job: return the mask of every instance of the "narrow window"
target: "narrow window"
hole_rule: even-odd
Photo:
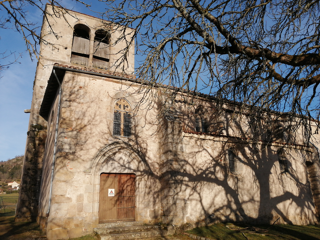
[[[279,124],[275,126],[273,130],[273,135],[276,141],[283,141],[284,139],[284,129],[283,125]]]
[[[115,111],[114,114],[114,123],[113,134],[116,135],[121,135],[121,113],[119,111]]]
[[[124,115],[124,121],[123,132],[124,136],[130,136],[131,134],[131,117],[130,113],[125,112]]]
[[[89,56],[90,52],[90,36],[89,38],[90,29],[86,26],[82,24],[78,24],[74,26],[73,40],[71,58],[71,63],[73,63],[86,66],[88,65]]]
[[[203,107],[203,106],[199,105],[195,111],[195,128],[196,132],[200,132],[207,133],[209,132],[209,125],[205,117],[203,116],[206,116],[206,113]]]
[[[202,132],[207,133],[208,131],[208,125],[206,121],[204,120],[206,119],[201,119],[201,122]]]
[[[109,66],[109,50],[110,36],[109,32],[108,32],[104,30],[100,29],[95,32],[94,46],[93,57],[93,66],[98,68],[107,69]]]
[[[196,132],[200,132],[201,130],[201,119],[200,118],[196,118],[196,122],[195,120],[196,126]]]
[[[285,152],[283,148],[282,148],[278,150],[278,159],[280,168],[280,172],[283,173],[288,172],[289,169],[288,164],[288,160],[287,160]]]
[[[195,122],[195,126],[196,132],[199,132],[208,133],[208,125],[205,119],[200,117],[196,117]]]
[[[127,136],[125,137],[131,136],[131,124],[132,120],[131,113],[131,108],[127,101],[124,99],[120,99],[115,103],[114,112],[113,134],[117,136]]]
[[[228,152],[228,163],[229,171],[232,173],[236,173],[236,156],[233,150],[231,149],[229,149]]]

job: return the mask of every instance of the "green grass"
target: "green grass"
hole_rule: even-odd
[[[0,217],[10,216],[14,216],[15,214],[15,210],[18,199],[19,194],[17,193],[13,193],[11,194],[1,194],[0,197]]]
[[[253,226],[229,223],[225,224],[221,223],[205,227],[193,229],[187,232],[193,234],[203,237],[211,238],[219,240],[229,239],[232,240],[241,240],[245,239],[254,240],[273,240],[277,239],[288,240],[296,240],[300,239],[311,240],[320,240],[320,225],[312,226],[298,226],[290,225],[258,226]]]
[[[14,193],[10,194],[2,194],[1,193],[0,198],[2,198],[5,204],[8,203],[17,203],[19,195],[18,193]]]
[[[9,194],[1,194],[2,201],[0,203],[3,203],[4,206],[1,206],[0,213],[0,239],[5,239],[10,240],[42,237],[46,236],[40,231],[39,225],[35,222],[14,222],[15,214],[15,208],[18,200],[19,194],[16,192]]]

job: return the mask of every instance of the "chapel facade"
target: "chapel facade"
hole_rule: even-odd
[[[41,33],[44,40],[51,44],[40,43],[40,56],[35,78],[22,181],[16,219],[35,218],[46,231],[49,239],[55,239],[79,237],[90,233],[101,223],[125,221],[136,221],[148,224],[167,223],[176,226],[188,224],[204,224],[217,221],[234,221],[269,224],[273,222],[304,225],[318,223],[320,206],[320,167],[319,160],[320,134],[313,133],[313,144],[309,144],[301,127],[297,124],[295,132],[286,131],[287,119],[284,114],[276,113],[258,117],[246,110],[241,110],[237,103],[215,99],[207,95],[179,92],[173,100],[170,93],[173,89],[158,85],[150,90],[145,80],[136,79],[134,75],[134,29],[129,29],[83,14],[71,11],[62,18],[63,9],[46,5],[50,24],[44,20]],[[122,32],[126,32],[127,40],[117,41]],[[126,56],[126,61],[118,61],[122,56]]]

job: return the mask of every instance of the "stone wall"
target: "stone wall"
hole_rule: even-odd
[[[308,162],[307,160],[307,166],[310,184],[311,190],[313,195],[314,203],[316,211],[316,215],[319,220],[320,218],[320,165],[319,156],[317,151],[313,151],[315,152],[312,154],[310,154],[312,159],[311,158]]]
[[[142,221],[148,223],[161,221],[159,196],[160,188],[158,174],[159,170],[158,159],[160,155],[158,151],[158,139],[155,127],[146,116],[156,116],[155,110],[136,111],[132,127],[133,131],[131,137],[112,136],[113,120],[113,110],[115,102],[121,98],[126,98],[133,110],[139,102],[138,96],[131,93],[136,91],[133,87],[126,91],[118,90],[129,87],[114,79],[99,77],[94,77],[82,73],[66,72],[62,86],[63,90],[61,104],[57,148],[52,191],[52,204],[48,210],[48,202],[50,198],[48,189],[50,184],[54,128],[49,127],[47,144],[44,160],[43,177],[41,188],[39,222],[46,222],[41,224],[42,228],[46,227],[47,235],[50,239],[73,237],[81,236],[92,232],[94,227],[99,223],[99,182],[101,173],[136,173],[136,221]],[[57,113],[57,99],[51,109]],[[52,118],[50,115],[49,120],[50,127]]]
[[[79,67],[75,64],[70,63],[71,53],[73,38],[73,27],[77,24],[84,24],[90,28],[90,46],[93,46],[95,29],[106,28],[111,32],[110,53],[110,65],[109,72],[121,72],[124,70],[131,74],[134,70],[134,43],[128,49],[127,59],[128,63],[123,69],[121,64],[116,66],[116,62],[120,56],[120,51],[126,47],[126,41],[120,41],[116,42],[118,36],[120,35],[121,29],[114,29],[106,22],[97,18],[57,7],[53,7],[50,5],[46,5],[46,12],[48,13],[42,25],[41,34],[43,41],[40,42],[40,54],[35,76],[29,123],[28,136],[26,140],[26,146],[20,192],[20,198],[18,202],[16,220],[35,219],[37,215],[40,181],[42,173],[42,162],[44,149],[45,135],[45,131],[40,133],[38,126],[42,129],[46,129],[47,123],[39,114],[39,112],[49,78],[55,63],[72,65]],[[86,69],[92,68],[92,64],[90,64]],[[128,38],[131,34],[126,32]]]

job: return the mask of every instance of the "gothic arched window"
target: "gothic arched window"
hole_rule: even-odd
[[[199,132],[208,133],[208,125],[206,121],[203,117],[199,117],[197,116],[195,120],[195,124],[196,132]]]
[[[87,66],[88,64],[90,52],[90,29],[86,26],[82,24],[78,24],[74,26],[73,40],[71,58],[71,63],[73,63]]]
[[[114,116],[113,131],[113,135],[120,136],[125,136],[127,137],[131,135],[131,121],[132,123],[131,117],[132,119],[131,112],[131,108],[127,101],[126,100],[122,98],[115,103],[114,110]]]
[[[202,106],[200,106],[196,109],[195,114],[195,128],[196,132],[199,132],[208,133],[208,123],[205,117],[205,112]]]

